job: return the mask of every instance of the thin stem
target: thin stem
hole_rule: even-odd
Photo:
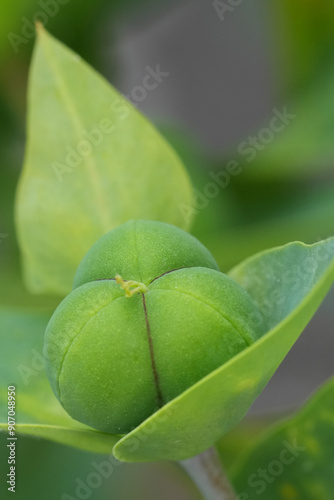
[[[210,448],[210,449],[194,457],[184,461],[180,461],[179,463],[185,470],[197,486],[206,500],[237,500],[237,497],[227,477],[222,465],[221,461],[215,448]]]
[[[115,278],[116,282],[121,285],[121,286],[125,291],[125,296],[129,298],[138,293],[142,293],[143,294],[147,292],[148,290],[147,286],[143,283],[131,280],[123,280],[123,279],[120,275],[116,275]]]

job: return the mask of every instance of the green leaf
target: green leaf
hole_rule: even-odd
[[[330,287],[334,279],[334,237],[312,245],[306,245],[300,242],[290,243],[284,246],[265,251],[247,259],[230,271],[229,275],[247,291],[261,313],[267,331],[273,329],[282,322],[283,332],[286,333],[285,328],[295,316],[298,317],[303,311],[310,319],[314,313],[309,314],[302,308],[311,291],[310,299],[313,305],[320,291],[321,280],[328,280]],[[321,303],[321,298],[313,310]]]
[[[230,275],[247,289],[263,313],[263,319],[259,318],[270,330],[259,340],[218,369],[207,376],[164,407],[119,441],[114,448],[114,455],[120,460],[129,462],[163,460],[181,460],[200,453],[211,446],[242,419],[251,405],[266,385],[315,312],[334,280],[334,238],[310,246],[299,243],[293,243],[283,247],[264,252],[249,259],[233,270]]]
[[[31,69],[29,89],[28,139],[24,169],[19,185],[16,210],[19,241],[22,253],[26,283],[31,291],[37,293],[51,292],[65,294],[70,291],[75,270],[87,251],[98,238],[113,228],[132,218],[139,218],[165,221],[183,228],[188,226],[181,209],[182,204],[191,205],[191,184],[179,158],[156,130],[144,117],[99,75],[76,55],[40,28]],[[147,70],[150,86],[161,84],[167,73],[160,74],[159,66]]]
[[[240,495],[240,500],[251,500],[263,495],[263,499],[278,500],[283,498],[294,500],[332,500],[334,488],[334,473],[333,460],[334,438],[334,377],[316,393],[303,409],[298,412],[295,416],[267,430],[256,444],[249,447],[241,455],[230,473],[237,491]]]
[[[42,313],[31,313],[20,311],[14,311],[0,310],[0,329],[1,341],[0,364],[0,383],[1,387],[0,412],[0,431],[7,432],[7,388],[13,384],[16,388],[17,420],[16,429],[17,433],[40,437],[86,450],[102,453],[109,453],[119,437],[98,432],[71,419],[58,402],[52,391],[44,370],[42,354],[42,347],[45,328],[49,319],[49,315]]]

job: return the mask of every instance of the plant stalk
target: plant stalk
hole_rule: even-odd
[[[216,449],[213,447],[206,451],[192,458],[179,462],[182,468],[186,471],[203,495],[206,500],[237,500],[237,497],[227,477]]]

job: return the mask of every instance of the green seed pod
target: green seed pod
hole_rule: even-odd
[[[55,393],[67,412],[75,419],[102,431],[119,434],[127,433],[168,402],[251,344],[263,333],[258,322],[259,314],[247,292],[230,278],[216,270],[217,266],[210,254],[196,239],[174,227],[163,223],[143,221],[131,221],[109,233],[95,244],[80,264],[75,281],[76,288],[59,306],[51,319],[46,332],[45,349],[48,376]]]

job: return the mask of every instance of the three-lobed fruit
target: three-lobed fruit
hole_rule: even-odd
[[[101,238],[90,250],[79,266],[74,282],[75,289],[59,306],[51,319],[46,332],[45,353],[47,360],[47,371],[53,390],[66,410],[73,418],[102,431],[119,434],[127,433],[164,405],[254,342],[262,333],[259,321],[259,314],[250,297],[238,284],[221,272],[208,250],[189,234],[173,226],[164,223],[148,221],[130,221]]]

